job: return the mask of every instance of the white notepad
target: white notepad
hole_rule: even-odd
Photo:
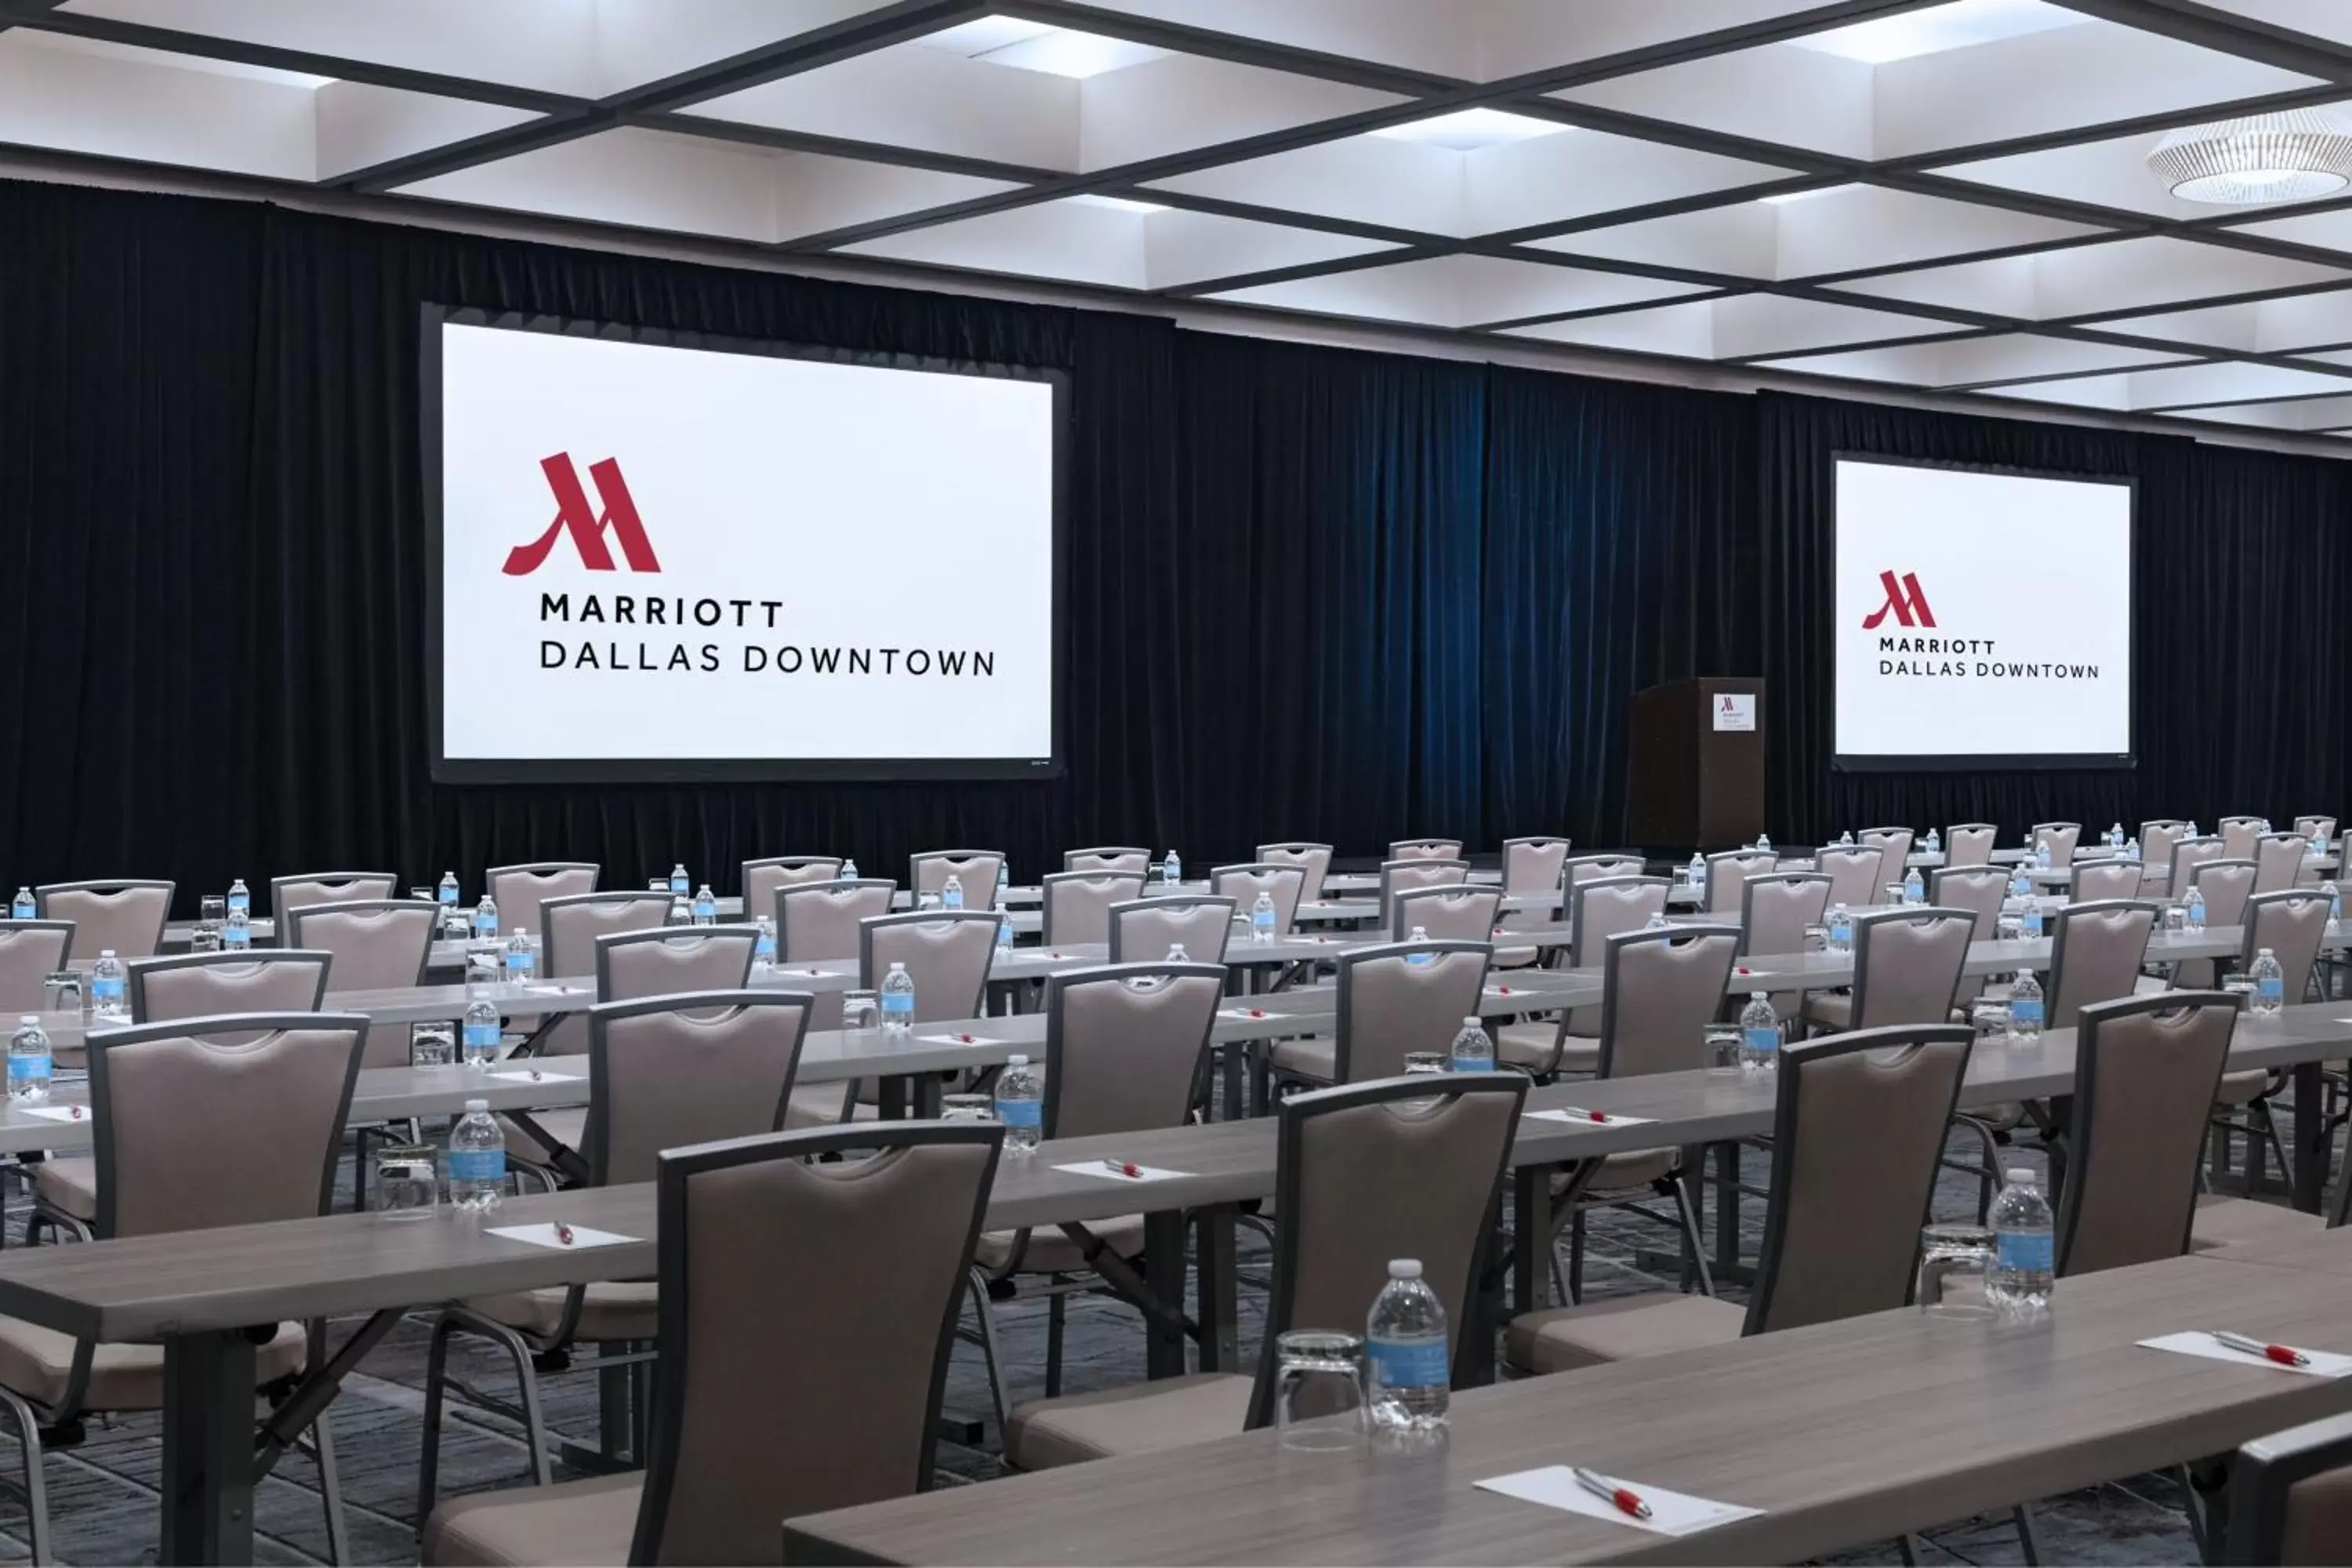
[[[572,1240],[567,1244],[562,1240],[553,1223],[485,1227],[485,1233],[530,1245],[559,1250],[573,1250],[635,1242],[638,1238],[581,1226],[571,1226]]]
[[[1610,1477],[1614,1484],[1633,1490],[1653,1512],[1647,1521],[1625,1513],[1608,1500],[1593,1495],[1578,1483],[1570,1467],[1557,1465],[1476,1481],[1476,1488],[1523,1500],[1668,1536],[1685,1536],[1739,1520],[1759,1516],[1763,1510],[1688,1496],[1622,1478]]]
[[[1219,1010],[1217,1016],[1240,1021],[1265,1021],[1288,1018],[1291,1015],[1263,1009],[1243,1008],[1226,1008]]]
[[[1008,1043],[998,1038],[978,1035],[959,1033],[953,1034],[929,1035],[919,1037],[922,1042],[944,1046],[978,1047],[1001,1045]]]
[[[1613,1127],[1646,1124],[1654,1119],[1603,1112],[1597,1121],[1593,1112],[1570,1108],[1557,1108],[1528,1112],[1528,1117],[1582,1126],[1601,1127]]]
[[[58,1122],[87,1122],[92,1121],[92,1113],[89,1107],[80,1105],[56,1105],[52,1106],[22,1106],[14,1108],[26,1114]]]
[[[1138,1173],[1131,1175],[1112,1169],[1102,1161],[1075,1163],[1056,1165],[1055,1169],[1071,1174],[1087,1176],[1126,1184],[1133,1184],[1187,1176],[1192,1173],[1137,1164],[1134,1168]]]
[[[505,1080],[526,1083],[580,1082],[582,1075],[542,1069],[525,1069],[492,1071],[488,1077]]]
[[[2352,1373],[2352,1356],[2318,1351],[2301,1346],[2289,1347],[2305,1353],[2310,1364],[2299,1367],[2283,1363],[2223,1345],[2206,1331],[2189,1331],[2137,1342],[2139,1346],[2294,1374],[2334,1378]]]

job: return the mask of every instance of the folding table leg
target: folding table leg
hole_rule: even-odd
[[[244,1330],[183,1335],[166,1341],[164,1359],[163,1458],[160,1561],[171,1564],[249,1563],[254,1560],[252,1509],[256,1458],[255,1398],[256,1347]]]
[[[1513,1315],[1551,1307],[1549,1258],[1551,1240],[1550,1169],[1537,1164],[1523,1164],[1514,1172],[1512,1289]]]
[[[1184,1214],[1180,1210],[1161,1210],[1145,1215],[1146,1282],[1155,1297],[1171,1310],[1168,1319],[1146,1318],[1147,1374],[1151,1380],[1183,1375],[1186,1371],[1185,1335],[1182,1328],[1185,1283]]]
[[[2332,1152],[2332,1139],[2323,1107],[2322,1064],[2315,1060],[2296,1064],[2291,1073],[2294,1111],[2294,1168],[2293,1172],[2293,1205],[2303,1212],[2318,1214],[2322,1209]]]
[[[1237,1333],[1237,1294],[1235,1278],[1235,1228],[1233,1210],[1222,1205],[1197,1212],[1195,1219],[1198,1288],[1199,1366],[1202,1372],[1240,1371]]]

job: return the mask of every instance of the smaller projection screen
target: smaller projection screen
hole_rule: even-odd
[[[2130,481],[1908,463],[1841,454],[1835,458],[1834,595],[1835,765],[1855,771],[2127,766],[2133,764],[2132,566],[2135,491]]]

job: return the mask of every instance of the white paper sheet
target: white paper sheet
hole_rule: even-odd
[[[591,1247],[635,1242],[638,1238],[581,1226],[570,1226],[573,1240],[568,1245],[560,1239],[554,1223],[485,1227],[485,1233],[534,1246],[560,1250],[579,1250]]]
[[[1552,1466],[1476,1481],[1478,1489],[1663,1535],[1685,1536],[1736,1521],[1759,1516],[1763,1510],[1692,1497],[1623,1478],[1610,1477],[1615,1485],[1633,1489],[1652,1510],[1652,1518],[1643,1520],[1624,1513],[1611,1501],[1583,1489],[1568,1466]]]
[[[1008,1042],[977,1034],[951,1034],[929,1035],[918,1037],[924,1043],[958,1047],[983,1047],[1002,1045]]]
[[[1646,1124],[1654,1119],[1636,1117],[1616,1113],[1600,1113],[1600,1119],[1595,1121],[1595,1112],[1577,1108],[1556,1108],[1528,1112],[1528,1117],[1584,1126],[1612,1127]]]
[[[2136,1342],[2140,1346],[2287,1373],[2332,1378],[2352,1373],[2352,1356],[2318,1351],[2301,1346],[2290,1347],[2304,1352],[2310,1364],[2297,1368],[2221,1344],[2208,1330],[2184,1331]],[[2261,1340],[2262,1335],[2248,1333],[2247,1337]]]
[[[80,1105],[46,1105],[42,1106],[21,1106],[14,1108],[26,1114],[50,1121],[63,1122],[87,1122],[92,1120],[92,1113],[89,1107]]]
[[[1243,1021],[1265,1021],[1288,1018],[1293,1015],[1264,1009],[1236,1007],[1220,1009],[1217,1016],[1223,1018]]]
[[[544,1069],[522,1069],[491,1071],[488,1076],[494,1079],[524,1083],[577,1082],[582,1080],[582,1075]]]
[[[1053,1168],[1067,1173],[1092,1177],[1126,1184],[1133,1184],[1187,1176],[1189,1173],[1140,1165],[1134,1166],[1139,1174],[1131,1175],[1114,1170],[1100,1161],[1059,1164]]]

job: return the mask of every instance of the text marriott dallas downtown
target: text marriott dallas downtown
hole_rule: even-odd
[[[2098,680],[2102,670],[2098,664],[2058,661],[2027,662],[1997,658],[1998,638],[1949,638],[1882,635],[1877,638],[1880,675],[1923,679],[1966,678]]]
[[[723,670],[827,677],[881,676],[994,678],[995,649],[772,644],[748,637],[720,642],[643,637],[626,641],[608,637],[599,639],[541,638],[540,668],[629,672],[717,673]],[[741,632],[774,631],[785,606],[783,601],[587,594],[575,605],[572,594],[541,593],[539,616],[542,624]]]

